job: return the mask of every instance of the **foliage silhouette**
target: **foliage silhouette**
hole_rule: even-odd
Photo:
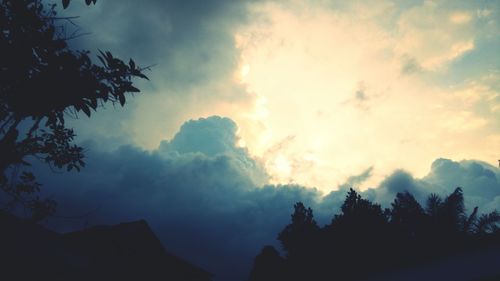
[[[285,260],[281,257],[276,249],[272,246],[265,246],[262,250],[260,254],[255,258],[254,268],[249,277],[249,281],[268,281],[283,280],[288,279],[284,276],[285,272]]]
[[[500,214],[496,211],[478,216],[477,206],[468,216],[464,206],[462,188],[458,188],[443,199],[432,193],[428,198],[425,210],[409,192],[398,193],[389,209],[382,210],[381,206],[362,198],[353,188],[348,192],[339,214],[335,214],[330,224],[320,228],[313,219],[313,211],[299,202],[295,204],[291,222],[279,233],[278,238],[281,243],[285,257],[276,256],[275,250],[266,246],[257,258],[250,274],[249,281],[272,280],[362,280],[371,276],[451,256],[455,254],[473,251],[494,245],[500,246],[500,232],[498,226],[500,222]]]
[[[415,236],[420,234],[419,232],[425,222],[425,215],[424,210],[414,197],[407,191],[402,193],[398,193],[394,201],[391,205],[392,206],[391,213],[391,224],[400,231],[405,233],[410,236]]]
[[[500,232],[498,225],[498,222],[500,222],[500,214],[496,210],[490,213],[481,215],[481,217],[474,222],[474,226],[475,226],[474,230],[476,234],[487,234],[496,233]]]
[[[123,106],[126,101],[125,94],[140,92],[133,84],[133,78],[149,79],[142,72],[146,69],[138,67],[132,59],[127,63],[115,57],[109,52],[98,51],[100,64],[92,62],[89,51],[73,50],[68,45],[68,41],[74,36],[66,36],[65,22],[70,19],[56,17],[55,4],[47,5],[43,1],[31,0],[6,0],[0,2],[0,84],[0,163],[0,188],[9,198],[5,208],[11,209],[20,203],[30,211],[33,219],[37,221],[53,213],[55,209],[55,202],[49,199],[40,199],[38,195],[41,186],[26,168],[33,159],[39,159],[55,168],[78,171],[85,166],[83,149],[72,143],[76,134],[64,124],[67,117],[77,118],[81,112],[90,117],[92,111],[107,103],[118,103]],[[63,1],[65,7],[70,2]],[[88,5],[96,1],[86,1]]]
[[[318,232],[319,228],[316,222],[313,217],[313,213],[311,208],[306,208],[300,201],[294,205],[294,212],[291,216],[292,220],[291,224],[287,225],[279,235],[277,239],[281,241],[283,249],[286,251],[288,256],[299,255],[305,251],[311,248],[310,245],[303,245],[301,242],[307,238],[315,236]]]
[[[294,205],[294,213],[291,215],[292,223],[288,225],[283,229],[278,236],[278,240],[280,240],[283,248],[286,252],[288,264],[289,267],[293,267],[299,269],[294,272],[297,277],[306,278],[308,273],[309,272],[314,270],[314,266],[304,259],[304,257],[309,257],[319,250],[317,242],[319,237],[319,231],[320,229],[313,217],[313,212],[311,208],[306,208],[300,201]]]
[[[64,9],[65,9],[69,6],[70,2],[70,0],[62,0],[62,4]],[[96,4],[97,0],[85,0],[86,5],[95,4]]]

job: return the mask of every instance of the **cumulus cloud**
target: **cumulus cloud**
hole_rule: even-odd
[[[59,214],[65,217],[89,212],[85,219],[68,220],[55,217],[50,223],[52,227],[65,231],[101,223],[111,223],[142,218],[147,219],[168,249],[217,274],[221,280],[242,280],[249,271],[253,257],[260,249],[261,245],[273,243],[278,232],[287,222],[295,202],[302,201],[312,206],[319,201],[321,195],[318,191],[298,186],[261,186],[267,177],[260,163],[250,157],[244,149],[236,146],[236,125],[230,119],[218,117],[187,121],[172,140],[163,142],[157,150],[150,152],[131,146],[122,146],[113,151],[101,151],[96,143],[87,143],[87,168],[78,174],[53,174],[43,166],[35,167],[41,181],[45,184],[45,193],[59,201]]]
[[[500,195],[500,170],[492,165],[481,161],[471,160],[453,161],[453,160],[440,158],[435,160],[431,166],[430,172],[424,178],[415,178],[409,173],[403,170],[398,170],[388,176],[379,184],[377,188],[371,189],[365,192],[368,197],[378,202],[388,206],[398,192],[410,191],[423,205],[429,193],[434,193],[444,197],[452,192],[456,187],[461,187],[464,193],[465,203],[466,207],[471,210],[476,206],[480,207],[480,212],[490,212],[495,209],[499,209]]]
[[[162,141],[157,151],[161,155],[168,159],[182,155],[196,154],[210,157],[225,156],[232,160],[233,164],[244,170],[246,175],[248,175],[256,186],[262,185],[266,182],[268,177],[262,164],[251,158],[245,148],[237,146],[238,139],[237,134],[237,125],[230,118],[222,118],[218,116],[213,116],[209,118],[202,118],[198,120],[192,120],[185,123],[171,141]]]
[[[59,202],[58,215],[49,222],[50,226],[64,232],[96,224],[113,223],[144,218],[148,221],[167,249],[217,274],[219,280],[243,280],[248,274],[253,258],[263,245],[273,244],[277,246],[276,235],[289,222],[294,203],[300,201],[313,208],[317,220],[322,224],[329,223],[333,215],[338,212],[349,188],[358,186],[371,177],[373,167],[369,168],[357,175],[352,176],[336,190],[326,195],[315,189],[297,185],[261,185],[267,178],[261,163],[249,156],[246,150],[237,146],[236,125],[231,119],[214,116],[186,122],[172,140],[162,142],[158,149],[149,152],[132,146],[121,146],[112,151],[101,150],[97,143],[87,142],[87,167],[79,173],[54,173],[42,165],[35,165],[35,171],[44,186],[44,193]],[[362,196],[386,205],[390,204],[397,192],[411,191],[422,203],[428,193],[433,192],[443,195],[450,193],[457,186],[463,186],[468,206],[479,203],[482,211],[496,209],[500,200],[500,174],[497,168],[475,161],[456,162],[445,159],[438,159],[433,163],[430,174],[419,180],[406,172],[399,170],[390,175],[376,188],[361,192]],[[83,218],[64,219],[61,217],[86,214]]]
[[[500,173],[499,169],[487,163],[479,161],[474,161],[466,160],[457,162],[447,159],[438,159],[433,162],[430,173],[425,177],[422,180],[430,184],[434,190],[445,191],[449,191],[450,187],[456,187],[461,186],[467,196],[466,200],[470,208],[474,205],[481,205],[486,212],[500,207],[498,203],[500,199]]]

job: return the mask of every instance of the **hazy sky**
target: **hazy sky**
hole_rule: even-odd
[[[235,121],[238,127],[239,145],[246,147],[254,158],[264,163],[272,183],[296,183],[330,191],[350,177],[372,167],[372,177],[360,187],[375,186],[395,169],[402,168],[420,177],[427,174],[434,159],[443,157],[455,160],[478,159],[496,166],[500,147],[500,1],[282,1],[140,1],[99,1],[96,7],[81,7],[76,3],[66,13],[81,15],[82,32],[91,31],[92,35],[83,37],[83,47],[94,50],[99,46],[125,58],[132,57],[142,65],[153,65],[150,83],[141,85],[145,95],[135,97],[124,109],[103,111],[95,118],[76,122],[81,138],[106,138],[111,148],[117,143],[128,143],[154,150],[162,140],[171,139],[184,121],[214,115],[226,116]]]

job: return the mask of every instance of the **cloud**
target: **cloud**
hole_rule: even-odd
[[[448,3],[435,2],[431,1],[425,1],[420,5],[416,5],[402,12],[398,20],[397,29],[399,36],[395,49],[396,52],[403,56],[408,56],[414,58],[423,69],[433,71],[441,69],[449,63],[475,48],[475,37],[473,25],[471,23],[473,19],[471,14],[466,11],[450,11],[451,7]]]
[[[254,97],[233,77],[238,67],[239,50],[235,48],[234,30],[248,21],[247,4],[255,1],[235,1],[213,0],[203,1],[189,0],[185,1],[169,0],[165,1],[155,0],[140,3],[132,0],[122,1],[98,1],[95,6],[88,7],[81,1],[75,1],[68,9],[61,12],[63,16],[80,16],[76,23],[81,26],[81,32],[91,33],[71,41],[75,46],[95,52],[99,49],[111,51],[115,55],[127,61],[132,57],[140,67],[153,65],[151,72],[146,72],[152,81],[139,81],[139,87],[143,93],[128,100],[125,109],[117,110],[110,108],[98,112],[90,120],[70,122],[78,129],[81,138],[114,138],[114,142],[119,141],[123,144],[132,144],[151,149],[157,146],[160,140],[171,136],[184,120],[202,116],[226,113],[221,109],[224,105],[230,110],[241,112],[243,108],[249,108],[254,102]],[[161,122],[151,122],[154,120],[169,120]],[[70,24],[67,28],[73,28]]]
[[[284,1],[279,2],[261,2],[251,6],[254,20],[237,30],[236,37],[241,49],[240,63],[252,69],[244,81],[250,90],[267,102],[263,104],[266,114],[255,117],[264,124],[264,130],[255,136],[243,135],[251,153],[261,156],[261,152],[288,136],[295,136],[294,142],[276,153],[270,163],[279,162],[283,169],[269,170],[270,175],[284,182],[292,182],[319,188],[328,191],[345,181],[347,177],[371,165],[375,167],[373,175],[362,188],[376,185],[387,174],[399,168],[420,176],[427,172],[429,163],[438,157],[470,158],[496,161],[494,150],[499,150],[495,137],[498,133],[498,102],[492,97],[499,93],[497,88],[484,89],[494,81],[480,81],[480,77],[498,68],[497,56],[493,55],[493,46],[498,46],[496,23],[489,24],[487,19],[494,19],[494,14],[480,19],[476,10],[491,9],[498,4],[482,2],[452,1],[410,1],[404,2],[384,1],[375,5],[367,0],[342,3],[338,1]],[[293,159],[299,159],[310,152],[313,168],[293,172]],[[466,89],[468,97],[482,100],[478,106],[465,102],[455,93]],[[481,142],[488,140],[488,145],[476,147],[477,136],[483,136]],[[482,92],[488,93],[492,100],[483,105]],[[293,126],[288,125],[293,114]],[[405,155],[405,161],[399,161],[401,155]],[[242,132],[248,131],[242,123]],[[444,144],[438,147],[436,141]],[[467,79],[472,81],[464,85]]]
[[[74,43],[93,52],[99,47],[125,59],[132,56],[139,65],[157,64],[150,74],[152,82],[139,84],[144,93],[128,100],[125,109],[108,108],[88,119],[71,121],[81,139],[92,139],[97,142],[86,142],[88,167],[78,174],[55,174],[40,165],[36,168],[47,193],[59,201],[61,216],[91,212],[85,219],[51,221],[53,226],[65,230],[101,223],[111,223],[142,218],[148,220],[167,248],[216,273],[224,280],[243,279],[261,246],[275,242],[276,235],[289,220],[294,202],[301,201],[313,208],[319,222],[328,223],[343,201],[349,186],[375,187],[362,192],[364,197],[389,205],[398,191],[410,190],[423,202],[430,191],[446,195],[459,185],[464,188],[468,209],[478,204],[484,212],[500,206],[498,169],[478,161],[436,160],[427,175],[428,164],[437,157],[478,158],[496,161],[499,141],[499,73],[493,72],[487,80],[478,79],[486,69],[498,69],[498,30],[496,4],[421,1],[412,3],[328,2],[329,8],[303,1],[277,2],[210,0],[205,1],[98,1],[96,6],[86,7],[82,1],[74,1],[65,15],[79,15],[83,31],[93,33]],[[298,182],[326,190],[337,189],[325,195],[318,190],[299,185],[264,185],[271,178],[278,182]],[[340,104],[347,99],[370,107],[369,111],[354,111]],[[230,116],[241,128],[228,118],[214,117],[188,121],[175,133],[185,120],[214,114]],[[250,151],[262,158],[252,158],[247,150],[238,146],[238,136],[242,136]],[[465,85],[449,82],[450,76],[474,79]],[[243,65],[251,69],[244,79],[233,77]],[[480,135],[483,146],[476,146]]]
[[[457,11],[459,12],[455,12],[450,15],[449,19],[452,23],[460,25],[469,23],[472,19],[471,13],[470,15],[469,13],[462,11]]]
[[[131,56],[140,65],[156,64],[149,74],[151,82],[142,81],[139,86],[143,93],[127,100],[125,108],[115,109],[111,106],[89,119],[69,120],[81,139],[95,139],[103,149],[112,149],[121,144],[128,144],[151,150],[156,149],[161,140],[171,139],[185,120],[214,115],[230,116],[241,128],[239,135],[251,154],[268,160],[272,167],[277,161],[282,168],[268,171],[279,183],[293,182],[317,187],[328,192],[353,174],[366,168],[366,158],[376,167],[373,177],[365,185],[376,183],[385,175],[398,167],[423,176],[429,162],[438,157],[453,157],[455,151],[461,151],[460,158],[479,158],[491,162],[497,149],[499,102],[495,99],[473,108],[460,102],[454,92],[464,80],[477,78],[488,70],[498,69],[498,3],[461,1],[377,1],[376,5],[368,1],[233,1],[213,0],[201,1],[155,0],[143,2],[125,1],[98,1],[96,6],[86,7],[83,1],[75,1],[63,15],[79,15],[77,22],[88,35],[73,41],[80,47],[94,51],[98,49],[109,50],[126,60]],[[271,159],[264,154],[276,143],[290,135],[295,136],[295,140]],[[480,150],[467,140],[479,135],[492,140]],[[408,156],[402,167],[398,161],[387,161],[402,153]],[[478,96],[480,88],[470,86],[468,97]],[[438,149],[432,145],[438,139],[446,139],[446,144]],[[295,119],[291,127],[289,117],[293,115]],[[425,149],[414,150],[415,143]],[[345,148],[353,146],[357,148],[354,152]],[[344,159],[335,163],[329,159]],[[497,87],[488,92],[498,93]]]
[[[54,228],[64,231],[106,223],[115,223],[138,219],[147,219],[167,249],[217,274],[219,280],[243,280],[247,276],[254,257],[263,245],[274,244],[278,247],[276,235],[289,222],[294,203],[300,201],[313,208],[317,221],[322,224],[329,223],[333,215],[338,212],[349,187],[356,187],[371,177],[374,168],[370,167],[359,174],[350,177],[334,191],[324,194],[316,189],[297,185],[278,185],[262,184],[267,178],[261,163],[251,157],[245,149],[237,146],[236,124],[228,118],[215,116],[186,122],[172,140],[163,142],[155,151],[148,151],[132,146],[121,146],[112,151],[100,149],[97,143],[88,142],[84,144],[87,150],[87,167],[79,173],[54,173],[43,165],[35,165],[34,169],[43,187],[44,193],[59,202],[58,215],[48,223]],[[500,199],[500,174],[498,169],[482,162],[472,161],[455,162],[447,159],[438,159],[433,164],[430,172],[426,177],[419,179],[402,170],[395,171],[375,188],[361,192],[362,196],[388,206],[398,192],[409,190],[423,203],[428,193],[448,194],[457,186],[463,186],[468,208],[480,203],[480,211],[488,211],[498,207]],[[57,216],[73,216],[89,213],[82,218],[66,219]]]
[[[500,173],[499,169],[487,163],[476,161],[463,161],[457,162],[447,159],[437,159],[432,163],[431,171],[423,180],[431,185],[435,190],[448,191],[452,188],[461,186],[468,199],[470,207],[473,205],[483,205],[483,211],[490,211],[500,206],[493,204],[500,199]]]
[[[178,132],[171,141],[162,141],[157,151],[161,155],[168,159],[182,155],[202,155],[208,157],[218,157],[225,156],[234,161],[233,165],[238,165],[238,167],[245,170],[245,174],[252,178],[254,185],[258,186],[267,182],[268,177],[262,164],[251,158],[245,148],[237,146],[238,139],[237,134],[237,125],[230,119],[217,116],[213,116],[208,118],[201,118],[197,120],[191,120],[183,124]]]
[[[253,258],[264,244],[276,243],[275,236],[286,224],[295,202],[302,201],[312,206],[320,200],[321,192],[299,186],[284,185],[280,186],[263,186],[267,176],[259,162],[251,158],[244,149],[236,146],[236,125],[232,120],[215,116],[186,122],[172,140],[163,142],[157,150],[150,152],[131,146],[122,146],[113,151],[102,151],[96,143],[86,143],[87,152],[87,168],[77,174],[67,173],[53,174],[46,167],[37,165],[36,171],[44,185],[44,192],[59,202],[59,216],[71,216],[90,212],[84,219],[67,220],[55,217],[50,223],[52,227],[64,231],[102,223],[112,223],[143,218],[147,219],[164,244],[166,248],[217,274],[221,280],[237,280],[245,278],[249,271]]]
[[[430,172],[425,176],[421,178],[415,178],[409,173],[403,170],[398,170],[388,176],[375,188],[365,192],[368,197],[378,202],[388,206],[398,192],[410,191],[423,205],[429,194],[434,193],[444,197],[452,192],[456,187],[461,187],[464,193],[465,204],[469,211],[478,205],[480,212],[489,212],[499,208],[498,202],[500,202],[500,170],[492,165],[481,161],[471,160],[454,161],[449,159],[440,158],[435,160],[431,166]]]
[[[352,176],[347,179],[346,184],[350,186],[358,186],[367,180],[372,176],[373,169],[373,165],[372,167],[370,167],[361,173],[362,174]]]
[[[231,119],[214,116],[209,118],[196,120],[191,120],[183,124],[179,131],[171,141],[162,141],[159,150],[167,153],[175,151],[181,153],[194,153],[198,152],[210,156],[214,156],[218,154],[223,154],[228,152],[235,153],[239,153],[242,149],[235,146],[237,141],[236,132],[237,126]]]
[[[78,24],[82,25],[82,30],[92,33],[90,38],[84,37],[76,43],[82,47],[94,50],[98,48],[108,49],[120,56],[125,58],[132,57],[145,65],[156,64],[161,71],[155,71],[152,75],[157,78],[162,78],[155,83],[165,83],[174,88],[204,82],[225,72],[232,72],[235,62],[233,58],[238,54],[233,46],[232,29],[239,24],[243,24],[247,19],[245,1],[237,1],[232,3],[222,0],[199,1],[193,0],[181,1],[169,0],[165,1],[155,0],[145,2],[138,6],[136,1],[130,0],[122,1],[103,1],[92,7],[87,7],[80,3],[74,3],[64,14],[81,14]]]
[[[351,104],[357,108],[363,110],[368,110],[369,108],[369,103],[372,96],[369,96],[367,92],[367,88],[364,82],[360,81],[356,87],[354,93],[353,97],[348,99],[344,102],[341,104]]]
[[[422,68],[418,62],[413,58],[407,56],[403,56],[402,63],[403,64],[402,67],[401,72],[404,74],[409,74],[418,73],[422,71]]]

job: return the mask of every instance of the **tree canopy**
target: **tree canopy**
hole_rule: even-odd
[[[78,170],[85,166],[83,149],[74,143],[75,132],[64,123],[67,118],[75,118],[83,113],[88,117],[101,106],[107,103],[124,105],[126,101],[126,94],[141,92],[133,85],[134,78],[148,79],[143,72],[145,68],[138,67],[131,58],[127,63],[113,56],[110,52],[100,51],[94,60],[89,51],[72,49],[67,43],[73,37],[66,34],[65,25],[69,19],[57,17],[56,5],[36,0],[6,0],[0,2],[0,84],[0,163],[0,188],[9,199],[7,209],[19,203],[31,210],[33,219],[38,220],[54,212],[56,203],[51,200],[42,200],[37,195],[41,185],[27,168],[34,159],[38,159],[57,169]],[[64,7],[68,7],[69,1],[61,1]],[[86,0],[88,6],[96,0]]]
[[[256,257],[254,266],[250,274],[249,281],[272,280],[360,280],[376,274],[430,261],[462,252],[500,244],[500,214],[496,211],[479,216],[477,207],[469,214],[465,211],[462,189],[457,187],[454,192],[443,198],[433,194],[429,195],[425,209],[409,192],[398,193],[390,208],[384,209],[379,205],[363,198],[353,188],[348,192],[338,214],[334,215],[330,224],[320,227],[315,222],[312,209],[306,207],[300,202],[295,204],[291,222],[278,234],[284,254],[282,258],[272,246],[266,246],[260,255]]]

